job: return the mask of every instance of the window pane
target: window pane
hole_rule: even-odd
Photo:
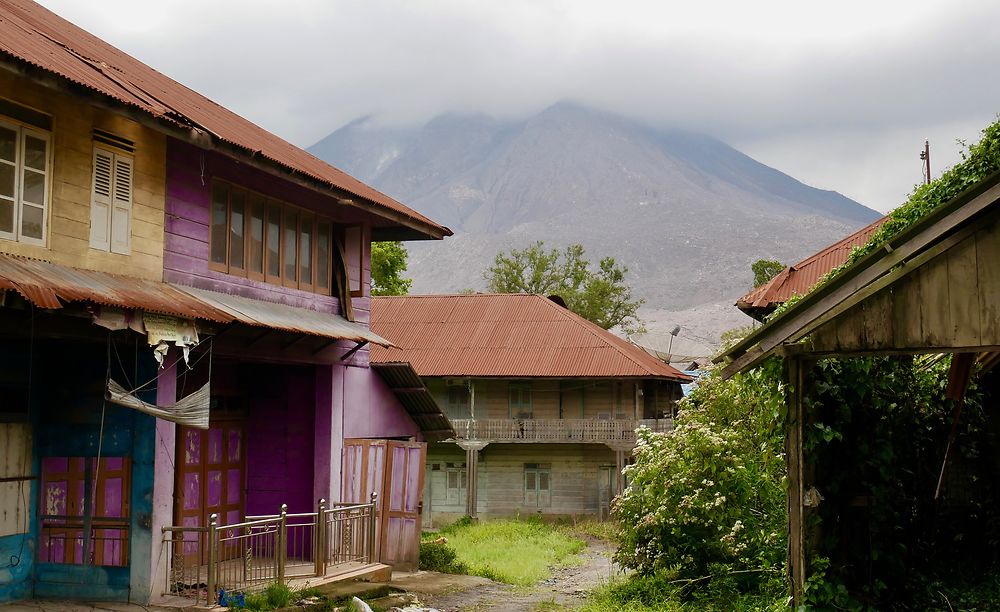
[[[211,228],[211,240],[212,246],[211,259],[213,263],[225,264],[227,260],[226,256],[227,248],[227,220],[228,198],[228,189],[226,185],[216,184],[213,189]]]
[[[13,219],[14,215],[14,205],[13,201],[5,200],[0,200],[0,232],[14,233],[14,223]]]
[[[4,127],[0,127],[0,160],[4,160],[12,162],[15,160],[15,156],[17,133],[13,130]]]
[[[245,196],[243,192],[237,191],[233,191],[230,196],[230,216],[231,220],[230,225],[230,247],[229,251],[230,259],[230,266],[239,269],[244,269],[245,245],[244,237],[245,227]]]
[[[259,274],[263,274],[264,248],[263,236],[264,220],[264,203],[263,198],[251,196],[250,203],[250,254],[249,269]]]
[[[323,223],[319,223],[316,239],[317,243],[316,276],[316,286],[323,289],[329,289],[330,267],[330,225]]]
[[[312,247],[313,225],[311,217],[303,217],[300,236],[299,252],[300,268],[300,281],[304,284],[312,284]]]
[[[14,166],[0,161],[0,197],[14,198],[14,189],[16,172]]]
[[[38,239],[42,239],[43,235],[43,208],[29,205],[24,205],[22,209],[21,230],[22,235],[28,237]]]
[[[280,208],[272,204],[268,207],[267,232],[266,240],[267,260],[267,274],[270,276],[279,277],[281,272],[280,257],[280,241],[281,231]]]
[[[24,201],[39,205],[43,205],[45,201],[44,195],[45,193],[45,175],[25,168],[23,175],[22,197]]]
[[[296,241],[298,222],[298,214],[295,212],[287,211],[285,216],[284,239],[285,243],[284,248],[284,279],[293,281],[296,279],[297,261],[297,245]]]
[[[25,166],[45,172],[47,161],[46,151],[47,145],[46,141],[26,134],[25,141],[25,157],[24,162]]]
[[[540,491],[549,491],[549,472],[538,472],[538,487]]]
[[[447,487],[450,489],[455,489],[459,488],[458,485],[458,473],[455,471],[449,471],[447,475],[448,479]]]
[[[527,490],[532,491],[536,489],[535,472],[525,472],[525,486]]]

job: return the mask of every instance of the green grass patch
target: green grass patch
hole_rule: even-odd
[[[692,612],[696,611],[719,612],[727,611],[738,612],[777,612],[787,610],[787,597],[779,583],[774,593],[742,594],[724,587],[691,593],[685,587],[686,581],[673,581],[661,575],[646,577],[632,576],[611,581],[590,592],[586,604],[577,612]]]
[[[577,554],[585,548],[584,541],[567,533],[566,529],[537,520],[500,520],[475,523],[468,520],[461,520],[431,536],[436,537],[443,535],[448,538],[448,547],[456,552],[456,562],[464,566],[469,574],[485,577],[496,581],[519,586],[531,586],[550,576],[550,569],[559,566],[573,565],[578,562]]]
[[[588,518],[580,521],[568,522],[558,522],[570,535],[580,537],[589,537],[613,543],[617,543],[617,538],[619,531],[619,524],[614,520],[599,521],[592,518]]]

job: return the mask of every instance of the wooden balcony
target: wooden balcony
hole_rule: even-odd
[[[574,443],[621,444],[635,441],[635,429],[641,426],[645,426],[656,432],[666,432],[673,429],[672,419],[644,420],[594,420],[572,419],[548,420],[522,419],[451,419],[458,440],[473,440],[494,443]]]

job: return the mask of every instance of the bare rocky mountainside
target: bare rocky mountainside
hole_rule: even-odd
[[[764,257],[792,263],[879,217],[878,213],[835,192],[813,188],[754,160],[722,142],[706,135],[658,129],[617,116],[562,102],[524,120],[506,121],[478,115],[441,115],[419,128],[384,128],[371,118],[360,119],[334,132],[310,148],[311,152],[452,228],[457,235],[438,243],[408,243],[414,293],[432,293],[484,288],[482,273],[499,251],[541,240],[553,248],[582,242],[593,261],[609,254],[628,267],[635,292],[646,300],[645,316],[652,331],[680,322],[687,338],[714,342],[722,330],[751,321],[729,306],[751,286],[750,263]]]

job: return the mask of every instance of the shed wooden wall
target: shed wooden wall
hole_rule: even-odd
[[[0,239],[0,252],[30,257],[76,267],[160,280],[163,274],[163,245],[166,137],[121,116],[87,105],[70,95],[36,85],[21,77],[7,72],[0,72],[0,91],[5,98],[53,116],[52,169],[46,247]],[[131,255],[122,255],[90,248],[90,213],[93,172],[93,142],[92,131],[96,127],[133,141],[135,145]]]
[[[950,248],[906,275],[885,290],[880,291],[818,329],[813,335],[813,349],[818,352],[830,352],[955,349],[1000,346],[1000,217],[994,214],[980,224],[976,231]]]

